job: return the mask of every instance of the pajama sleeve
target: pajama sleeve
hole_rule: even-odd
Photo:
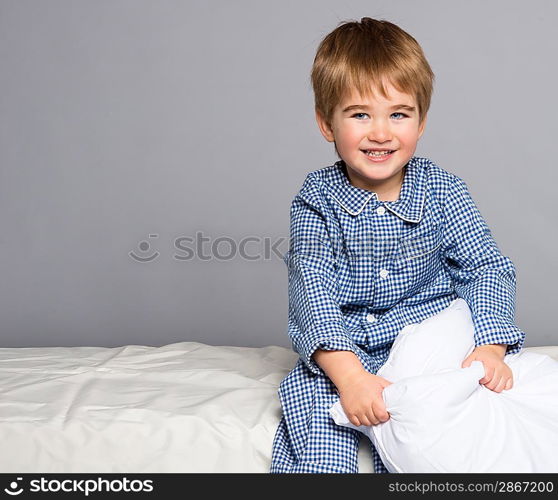
[[[465,300],[471,309],[475,332],[475,346],[487,344],[508,344],[507,354],[519,352],[526,336],[514,323],[516,281],[514,264],[509,258],[501,254],[486,223],[471,197],[464,181],[456,176],[449,190],[444,209],[445,225],[443,248],[443,265],[452,277],[457,295]]]
[[[328,232],[324,219],[318,208],[307,202],[299,193],[293,201],[291,209],[290,244],[289,249],[284,258],[288,271],[289,317],[288,328],[293,347],[310,370],[316,374],[324,373],[311,356],[317,349],[330,350],[343,350],[352,351],[358,356],[358,349],[347,330],[344,317],[337,301],[338,290],[333,249],[335,243]]]

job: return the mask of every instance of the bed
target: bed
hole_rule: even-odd
[[[0,472],[42,473],[69,472],[159,473],[164,472],[268,472],[273,436],[281,414],[277,391],[279,383],[295,364],[298,356],[291,350],[276,346],[257,348],[206,345],[194,342],[182,342],[159,347],[132,345],[115,348],[86,347],[26,348],[0,348],[0,440],[3,452],[0,456]],[[359,472],[374,472],[369,448],[361,442],[359,453]],[[558,360],[558,346],[525,348],[537,352],[547,354]]]

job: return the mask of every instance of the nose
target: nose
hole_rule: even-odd
[[[381,143],[389,141],[392,139],[392,135],[391,131],[390,126],[387,120],[376,119],[371,122],[370,128],[367,135],[368,140],[372,142],[376,142]]]

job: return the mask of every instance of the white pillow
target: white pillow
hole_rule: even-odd
[[[478,383],[485,374],[482,362],[473,362],[469,368],[461,368],[461,363],[474,346],[473,325],[469,308],[463,299],[456,299],[447,309],[419,324],[406,326],[396,339],[388,361],[377,374],[395,383],[384,389],[383,396],[390,418],[387,422],[374,426],[355,426],[349,422],[338,401],[329,411],[337,424],[357,429],[367,435],[374,443],[389,472],[558,472],[558,363],[548,356],[523,351],[518,354],[507,355],[505,361],[514,373],[514,386],[510,390],[496,393]]]
[[[447,369],[460,368],[462,362],[474,348],[474,330],[469,307],[463,299],[457,298],[446,309],[418,324],[411,324],[402,329],[393,344],[387,361],[379,370],[377,374],[390,381],[395,382],[403,378],[420,374],[435,373]]]

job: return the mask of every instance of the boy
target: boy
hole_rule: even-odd
[[[338,398],[350,421],[356,425],[376,425],[388,419],[381,392],[390,382],[375,374],[388,357],[393,340],[404,326],[421,321],[441,311],[459,296],[466,300],[472,312],[475,329],[475,349],[463,362],[463,368],[480,359],[485,366],[485,377],[479,382],[497,393],[512,387],[512,372],[504,361],[505,354],[520,351],[525,335],[514,323],[515,269],[511,260],[501,254],[463,181],[426,158],[413,157],[417,142],[424,132],[434,76],[417,41],[393,23],[363,17],[362,21],[342,23],[320,43],[312,70],[317,124],[326,140],[334,143],[340,162],[309,174],[291,206],[291,245],[284,259],[289,269],[289,334],[300,360],[278,389],[284,413],[274,438],[271,472],[357,472],[358,431],[335,425],[327,411]],[[375,472],[387,472],[373,446]]]

